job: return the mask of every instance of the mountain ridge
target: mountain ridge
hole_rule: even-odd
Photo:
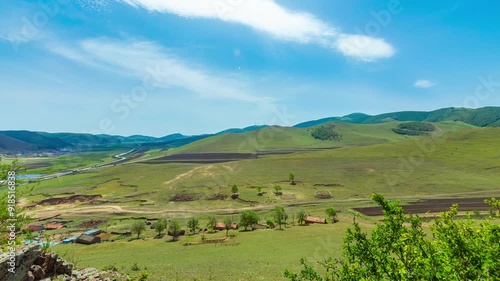
[[[96,135],[81,133],[52,133],[23,130],[12,130],[0,131],[0,152],[24,152],[28,151],[74,149],[84,147],[143,144],[150,147],[163,148],[172,148],[181,146],[210,137],[228,134],[239,134],[266,129],[269,125],[255,125],[242,128],[231,128],[216,133],[187,136],[179,133],[170,134],[162,137],[155,137],[140,135],[123,136],[102,134]],[[403,111],[386,113],[375,115],[370,115],[362,113],[353,113],[339,117],[328,117],[296,124],[291,128],[308,128],[331,122],[340,122],[354,124],[378,124],[388,122],[422,121],[427,122],[457,121],[480,127],[500,127],[500,107],[490,106],[476,109],[448,107],[430,111]]]

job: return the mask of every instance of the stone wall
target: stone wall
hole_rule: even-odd
[[[4,253],[0,254],[0,280],[11,281],[22,281],[26,277],[31,266],[39,255],[40,253],[40,249],[39,245],[33,244],[23,248],[19,251],[16,252],[15,262],[16,262],[14,274],[8,271],[10,267],[11,267],[9,263],[11,259],[10,253]]]

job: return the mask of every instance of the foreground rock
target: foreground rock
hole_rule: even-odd
[[[5,253],[0,254],[0,280],[4,281],[36,281],[41,280],[45,281],[54,280],[77,281],[97,281],[126,280],[126,278],[117,272],[107,271],[103,271],[93,268],[87,268],[75,270],[73,264],[65,261],[54,253],[46,253],[40,250],[39,245],[33,244],[25,247],[16,253],[15,264],[15,273],[8,272],[10,267],[9,263],[12,259]]]

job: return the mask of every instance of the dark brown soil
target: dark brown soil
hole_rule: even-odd
[[[102,198],[102,196],[100,195],[73,195],[68,197],[54,198],[45,199],[38,202],[36,205],[55,205],[71,203],[80,202],[90,202],[96,199]]]
[[[198,200],[202,195],[201,194],[189,193],[179,193],[181,194],[176,194],[171,197],[170,201],[177,202],[185,202]]]
[[[315,197],[321,199],[328,199],[333,197],[331,193],[327,191],[316,191]]]
[[[330,183],[328,184],[314,184],[313,186],[331,187],[341,187],[345,185],[334,183]]]
[[[229,196],[225,194],[217,193],[219,194],[214,194],[210,197],[205,200],[227,200],[225,199]]]
[[[108,221],[102,220],[88,220],[90,221],[86,221],[81,223],[76,227],[83,228],[94,228],[101,225],[106,223]]]
[[[412,213],[414,214],[432,212],[440,212],[447,211],[454,204],[458,204],[460,211],[488,210],[490,207],[483,201],[490,198],[457,198],[455,199],[436,199],[420,200],[416,202],[412,202],[407,205],[402,206],[405,213]],[[355,208],[353,209],[365,215],[370,216],[382,216],[382,209],[378,206],[373,207]]]

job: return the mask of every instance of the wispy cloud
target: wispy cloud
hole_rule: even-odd
[[[291,11],[281,6],[272,0],[242,0],[238,1],[204,0],[117,0],[138,8],[140,7],[151,11],[169,13],[184,17],[218,19],[224,21],[242,24],[282,40],[291,41],[305,44],[314,43],[340,52],[344,55],[361,61],[370,62],[393,56],[395,52],[394,47],[381,38],[377,38],[359,34],[350,34],[342,33],[336,28],[308,13]]]
[[[64,46],[60,44],[56,47],[48,47],[51,51],[68,59],[94,67],[114,72],[121,75],[132,76],[142,80],[147,79],[149,87],[162,88],[178,87],[194,93],[204,98],[219,99],[224,99],[254,103],[260,105],[273,102],[271,98],[260,96],[253,94],[243,79],[238,79],[231,73],[224,73],[185,61],[177,56],[172,52],[159,46],[153,42],[141,41],[117,41],[105,38],[83,40],[75,46]]]
[[[419,79],[421,80],[417,80],[414,84],[414,87],[419,88],[429,88],[435,85],[436,84],[428,80],[423,79]]]

